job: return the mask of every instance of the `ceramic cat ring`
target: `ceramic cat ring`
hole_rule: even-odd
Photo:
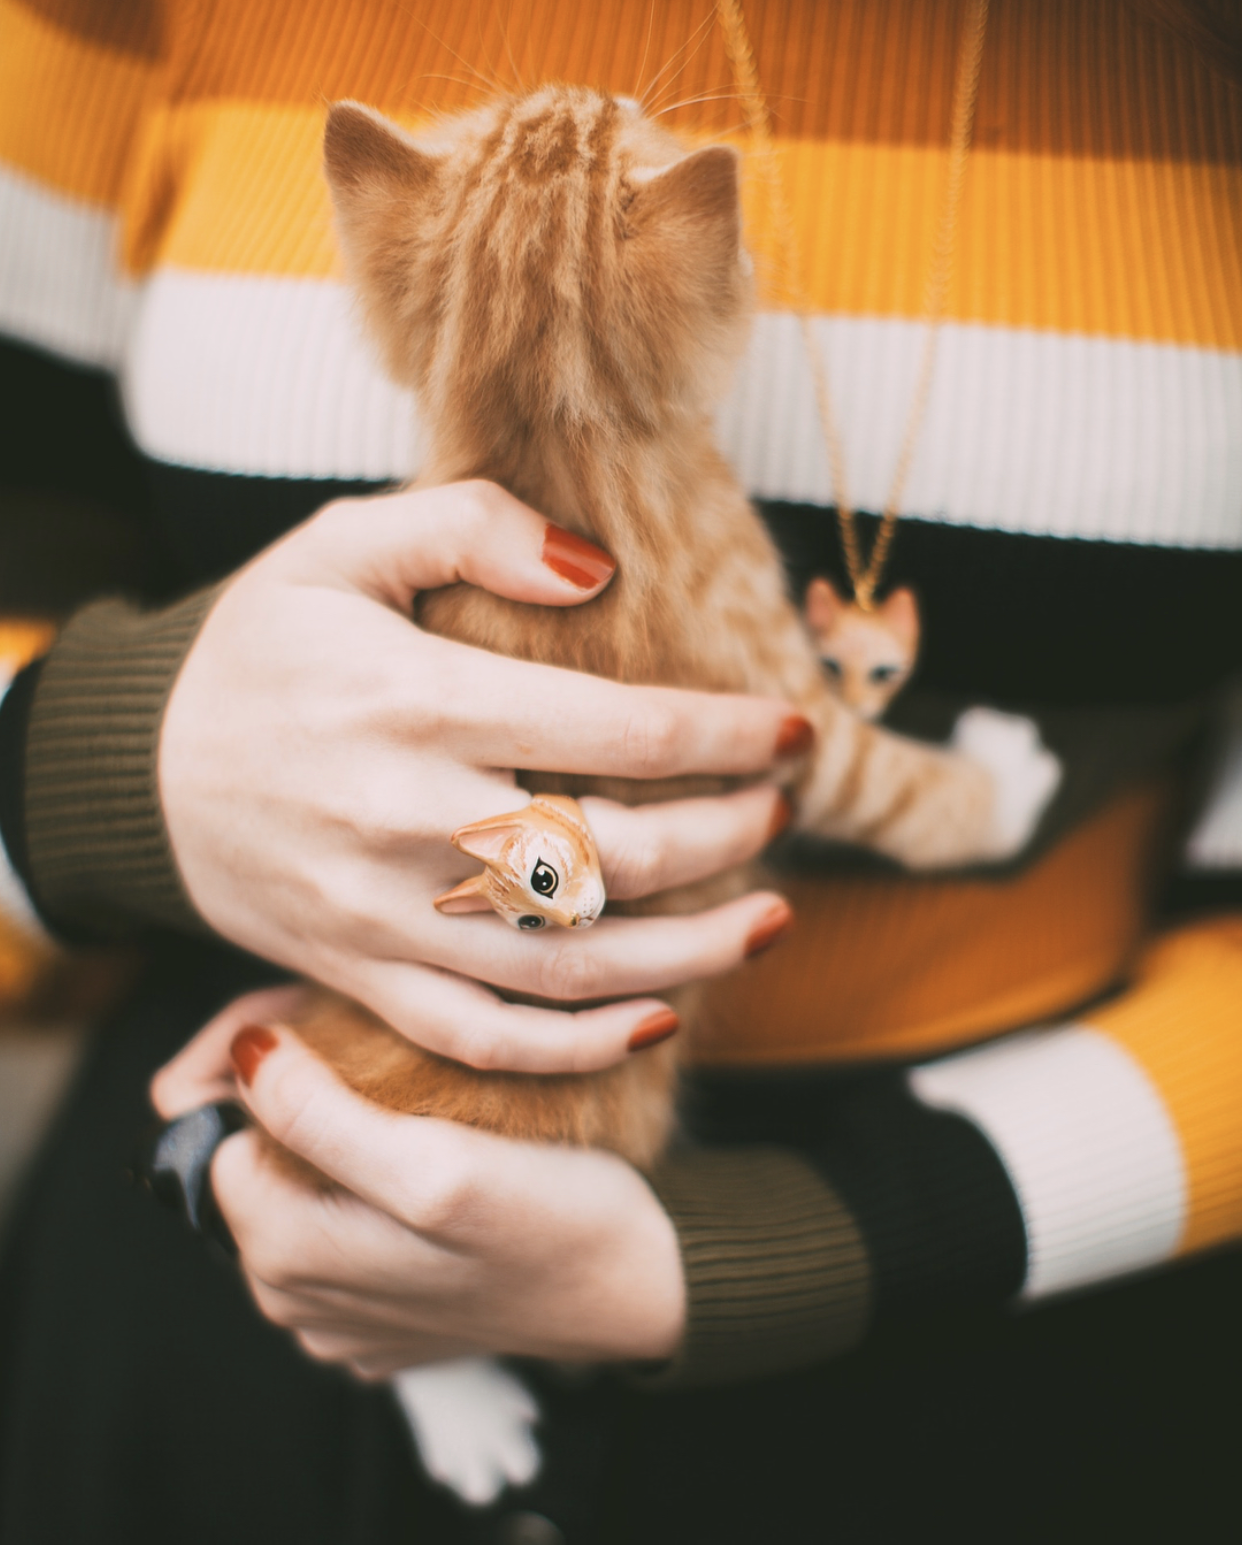
[[[461,852],[485,863],[484,871],[434,899],[436,908],[446,914],[492,909],[512,926],[524,930],[538,930],[550,923],[569,928],[588,928],[601,914],[606,898],[598,852],[581,808],[573,798],[557,795],[536,795],[526,809],[477,821],[452,833],[450,841]]]

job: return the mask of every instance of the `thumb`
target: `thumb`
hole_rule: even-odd
[[[494,483],[477,480],[334,502],[288,539],[283,557],[302,581],[361,591],[405,613],[417,592],[463,582],[515,600],[541,605],[570,606],[595,597],[613,576],[616,561],[591,542],[545,519]]]

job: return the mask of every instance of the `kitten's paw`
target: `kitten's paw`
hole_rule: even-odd
[[[535,1478],[542,1459],[532,1431],[540,1416],[534,1396],[517,1377],[490,1358],[471,1358],[407,1369],[393,1376],[392,1383],[414,1437],[421,1461],[428,1475],[471,1505],[484,1506],[494,1501],[508,1485],[523,1486]]]
[[[989,857],[1004,858],[1019,852],[1029,839],[1061,780],[1061,761],[1042,744],[1036,723],[1024,716],[1004,713],[983,707],[974,707],[963,712],[957,720],[950,742],[953,749],[986,768],[993,778],[994,802]]]

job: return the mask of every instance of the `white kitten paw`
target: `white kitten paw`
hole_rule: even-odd
[[[1061,761],[1042,744],[1036,723],[1024,716],[1004,713],[983,707],[974,707],[963,712],[956,722],[950,742],[953,749],[986,768],[993,778],[995,797],[990,855],[999,859],[1017,853],[1027,843],[1061,780]]]
[[[535,1478],[542,1460],[533,1432],[540,1415],[534,1396],[517,1377],[490,1358],[471,1358],[407,1369],[393,1376],[393,1387],[412,1431],[421,1461],[428,1475],[471,1505],[484,1506],[494,1501],[508,1485],[523,1486]]]

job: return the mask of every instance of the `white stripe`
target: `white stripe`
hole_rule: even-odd
[[[50,938],[33,907],[23,884],[12,866],[2,838],[0,836],[0,915],[37,943],[50,943]],[[5,666],[0,666],[0,705],[4,701],[16,673]]]
[[[112,212],[49,190],[9,168],[0,168],[0,331],[83,364],[115,368],[119,363],[136,304],[136,287],[118,276],[115,263],[118,223]]]
[[[146,453],[161,460],[229,472],[288,477],[388,479],[413,475],[420,457],[412,398],[389,383],[357,323],[352,297],[343,285],[324,282],[213,276],[161,270],[146,288],[121,381],[131,430]]]
[[[1203,349],[955,324],[945,326],[929,410],[902,513],[948,522],[1044,534],[1214,548],[1242,548],[1242,356]],[[123,378],[132,427],[142,447],[156,458],[198,467],[268,476],[401,478],[418,470],[418,434],[412,400],[387,382],[343,286],[331,282],[198,274],[165,269],[147,287]],[[719,415],[721,441],[753,495],[826,504],[833,496],[806,358],[793,317],[762,314],[733,392]],[[920,325],[898,320],[819,318],[815,324],[830,356],[855,503],[870,509],[883,504],[905,421],[921,342]]]
[[[1028,1238],[1028,1270],[1022,1298],[1030,1301],[1165,1262],[1176,1252],[1189,1206],[1185,1165],[1177,1135],[1160,1095],[1139,1065],[1115,1041],[1088,1027],[1071,1025],[1019,1034],[910,1071],[910,1089],[926,1105],[964,1115],[983,1131],[1003,1161],[1020,1203]]]
[[[1225,714],[1221,746],[1205,805],[1188,841],[1185,856],[1190,869],[1212,870],[1242,870],[1242,690],[1232,696]]]
[[[1038,534],[1217,548],[1242,548],[1242,356],[1201,349],[962,324],[944,325],[933,388],[900,513],[932,520]],[[807,360],[794,318],[770,313],[760,318],[746,362],[720,420],[721,436],[751,493],[761,497],[831,503],[832,488]],[[918,323],[895,320],[820,317],[813,323],[829,365],[854,505],[876,511],[887,499],[913,392],[923,335]]]

